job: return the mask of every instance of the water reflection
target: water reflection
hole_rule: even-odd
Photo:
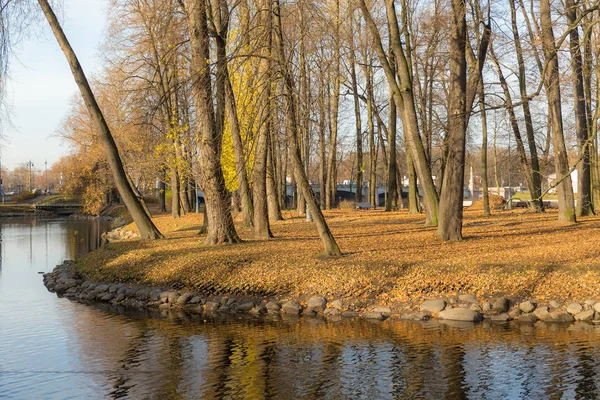
[[[117,314],[123,310],[88,310],[87,316],[92,319],[77,325],[76,333],[83,368],[93,370],[102,362],[106,375],[94,374],[97,386],[104,387],[109,397],[152,398],[310,398],[347,399],[446,398],[598,398],[599,344],[600,331],[598,327],[580,324],[567,329],[539,323],[534,327],[518,324],[502,326],[486,324],[465,328],[434,323],[388,322],[374,324],[363,321],[328,321],[315,318],[308,319],[193,317],[171,315],[148,319],[145,315]],[[129,328],[121,334],[100,334],[120,331],[125,326]]]
[[[181,313],[134,313],[105,305],[89,306],[58,298],[45,290],[37,271],[49,270],[62,259],[74,257],[98,245],[103,228],[86,221],[22,221],[0,223],[0,231],[5,235],[0,250],[4,262],[0,275],[0,398],[29,399],[104,398],[157,399],[251,399],[262,398],[285,399],[298,398],[317,399],[436,399],[440,398],[497,399],[600,398],[600,327],[583,323],[568,327],[538,323],[533,326],[525,324],[476,325],[448,323],[372,322],[310,318],[191,316]]]

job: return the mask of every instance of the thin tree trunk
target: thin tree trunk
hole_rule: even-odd
[[[226,86],[226,94],[227,114],[229,118],[229,122],[232,135],[233,148],[235,156],[236,172],[241,199],[241,204],[244,226],[248,227],[252,226],[253,210],[252,198],[247,175],[246,166],[246,162],[244,154],[240,128],[237,113],[237,106],[230,78],[229,73],[225,80]]]
[[[180,183],[177,171],[175,167],[172,167],[170,172],[171,188],[172,195],[171,200],[171,215],[173,218],[177,218],[181,217],[181,210],[179,198],[180,197],[179,193],[180,189]]]
[[[516,140],[517,148],[521,167],[527,181],[528,187],[533,188],[531,192],[532,200],[534,203],[540,204],[541,199],[534,197],[536,184],[533,180],[534,172],[529,159],[526,153],[516,115],[514,109],[510,90],[492,45],[490,48],[491,56],[496,70],[504,93],[506,110],[509,116],[509,121]],[[537,205],[534,209],[539,210],[541,206]]]
[[[388,150],[389,154],[388,158],[387,169],[388,195],[386,201],[386,211],[390,211],[398,209],[398,190],[396,168],[396,147],[397,125],[397,111],[393,96],[390,96],[388,104],[389,104],[389,123],[387,141],[388,139]]]
[[[479,84],[479,98],[481,115],[482,133],[481,161],[482,167],[482,184],[483,204],[484,216],[490,216],[490,211],[488,187],[488,164],[487,160],[488,144],[488,138],[487,119],[485,101],[484,83],[482,78]]]
[[[303,168],[298,141],[298,127],[296,119],[296,107],[294,95],[295,91],[295,86],[293,78],[288,69],[284,47],[279,0],[273,0],[274,11],[274,23],[276,43],[276,49],[280,72],[284,81],[285,93],[288,103],[288,108],[287,112],[290,120],[290,126],[288,138],[291,146],[291,155],[297,182],[299,189],[303,194],[320,236],[325,250],[325,255],[341,255],[341,252],[316,201]]]
[[[409,180],[408,191],[408,210],[409,214],[418,214],[421,212],[420,205],[420,199],[418,191],[417,177],[411,153],[407,151],[406,153],[407,159],[408,176]]]
[[[362,187],[364,179],[363,176],[363,156],[362,121],[358,88],[355,64],[356,66],[356,58],[353,44],[350,45],[350,63],[351,85],[353,94],[356,136],[356,155],[355,159],[356,177],[356,189],[355,200],[358,204],[363,201]]]
[[[83,70],[56,17],[47,0],[37,0],[68,62],[75,80],[88,109],[97,127],[117,189],[135,223],[139,230],[142,238],[149,240],[158,239],[163,237],[141,205],[128,181],[118,150],[106,121],[97,103]]]
[[[531,174],[530,186],[529,190],[536,212],[544,212],[542,195],[541,180],[542,177],[538,158],[532,119],[526,82],[526,72],[520,38],[518,30],[515,4],[514,0],[510,0],[511,14],[513,37],[515,42],[516,52],[519,69],[519,84],[524,117],[529,151]]]
[[[334,70],[332,107],[331,120],[331,127],[329,145],[329,152],[327,162],[327,172],[326,199],[325,208],[330,209],[335,205],[336,201],[337,184],[336,163],[337,143],[338,127],[339,101],[341,81],[340,64],[340,0],[335,0],[335,5],[336,9],[335,20],[334,47]]]

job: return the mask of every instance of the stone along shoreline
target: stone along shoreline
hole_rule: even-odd
[[[185,291],[169,288],[90,281],[81,276],[75,268],[73,261],[66,261],[52,272],[44,274],[44,284],[48,290],[56,294],[76,301],[106,303],[133,309],[151,309],[181,311],[196,314],[225,314],[248,313],[256,315],[269,314],[277,314],[310,316],[321,315],[330,318],[352,318],[359,317],[371,320],[384,320],[390,318],[424,321],[432,319],[477,323],[486,320],[494,322],[508,322],[514,320],[520,323],[535,323],[539,321],[551,323],[570,323],[576,321],[585,321],[591,323],[600,323],[600,302],[590,299],[580,302],[562,303],[554,300],[538,304],[535,300],[500,297],[480,300],[471,293],[426,300],[419,304],[411,303],[378,304],[357,299],[347,298],[327,299],[323,297],[308,295],[289,298],[285,296],[261,297],[227,295],[213,296],[194,291]]]

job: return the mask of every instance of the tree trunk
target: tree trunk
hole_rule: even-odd
[[[541,199],[534,197],[536,185],[533,180],[534,172],[529,159],[526,153],[520,130],[514,109],[510,90],[492,45],[490,48],[491,56],[503,90],[505,98],[505,107],[509,117],[509,121],[516,140],[517,148],[520,162],[522,170],[526,178],[528,187],[533,188],[531,192],[532,200],[534,203],[539,205],[535,206],[536,211],[540,209],[539,203],[541,202]]]
[[[396,175],[396,147],[397,125],[397,111],[393,96],[390,96],[388,104],[389,104],[389,123],[387,141],[388,139],[388,151],[389,155],[388,157],[387,172],[388,194],[386,201],[386,211],[398,210],[398,188]]]
[[[158,194],[159,212],[166,212],[166,198],[165,200],[166,185],[163,179],[160,179],[158,183]]]
[[[481,161],[482,167],[482,184],[483,204],[484,216],[490,216],[490,211],[488,187],[488,169],[487,158],[488,138],[487,119],[485,101],[484,83],[482,78],[479,84],[479,98],[481,115],[482,133]]]
[[[288,139],[291,147],[291,155],[297,182],[299,189],[303,194],[313,218],[323,244],[325,250],[325,254],[330,256],[342,254],[336,242],[316,201],[303,168],[298,141],[298,127],[296,119],[296,107],[294,95],[295,91],[295,86],[293,78],[288,69],[284,47],[279,0],[273,0],[274,11],[274,23],[276,43],[276,49],[280,72],[284,81],[285,94],[288,102],[287,112],[290,122]]]
[[[227,114],[229,118],[229,122],[232,135],[233,148],[235,156],[236,172],[241,199],[241,204],[244,226],[248,227],[252,226],[253,212],[253,207],[251,194],[246,169],[246,162],[243,150],[243,146],[237,111],[237,106],[230,78],[228,73],[226,80],[226,94]]]
[[[255,152],[252,183],[253,188],[254,214],[254,236],[260,239],[268,239],[273,237],[270,228],[268,214],[267,191],[267,162],[271,125],[270,105],[271,97],[270,67],[271,47],[271,21],[272,13],[270,8],[271,0],[262,0],[260,4],[261,8],[258,19],[259,28],[261,35],[261,56],[259,60],[257,81],[260,95],[258,102],[260,108],[259,125],[255,146]]]
[[[407,151],[406,153],[407,159],[407,164],[409,181],[408,190],[408,210],[409,214],[417,214],[421,213],[419,191],[418,193],[417,177],[411,153]]]
[[[561,103],[560,82],[559,67],[557,53],[552,25],[551,14],[549,0],[540,0],[540,13],[543,47],[545,57],[547,66],[544,78],[544,82],[548,99],[549,111],[552,123],[552,133],[554,152],[556,180],[560,180],[557,189],[558,194],[559,222],[572,223],[576,222],[576,217],[574,205],[574,199],[566,149],[564,138]]]
[[[196,108],[197,130],[196,135],[199,155],[200,183],[204,193],[208,217],[208,230],[206,240],[207,244],[237,243],[241,241],[236,232],[231,213],[230,201],[220,163],[222,139],[223,132],[217,130],[213,100],[210,71],[205,60],[210,60],[209,41],[206,8],[206,0],[194,0],[187,3],[187,10],[189,21],[190,44],[192,53],[191,70],[194,98]]]
[[[463,200],[465,149],[466,140],[467,86],[466,40],[467,36],[466,11],[464,0],[452,0],[452,17],[450,47],[450,88],[448,110],[448,155],[443,180],[443,187],[440,200],[438,234],[443,241],[457,241],[462,239]]]
[[[57,19],[47,0],[37,0],[42,9],[57,40],[68,62],[75,80],[87,107],[97,127],[116,186],[124,203],[140,232],[141,238],[149,240],[158,239],[163,237],[154,224],[136,197],[134,191],[129,183],[115,142],[109,128],[99,107],[82,68]]]
[[[171,214],[173,218],[177,218],[181,217],[181,210],[179,198],[180,198],[179,192],[180,190],[180,183],[177,171],[175,167],[172,167],[170,172],[171,188],[172,195],[171,202]]]
[[[350,63],[351,85],[353,94],[356,136],[356,155],[355,159],[356,177],[356,189],[355,200],[358,204],[363,201],[362,187],[364,179],[363,174],[363,151],[362,147],[363,143],[362,132],[362,120],[360,108],[356,70],[355,66],[356,64],[356,58],[353,44],[351,44],[350,51]]]
[[[511,14],[513,37],[515,42],[516,52],[519,69],[519,84],[525,122],[528,146],[529,148],[531,175],[530,186],[529,190],[536,212],[544,212],[542,195],[541,180],[542,177],[538,158],[532,119],[526,83],[526,73],[525,66],[519,33],[517,24],[516,11],[514,0],[510,0]]]
[[[329,152],[327,162],[327,173],[326,198],[325,209],[331,209],[336,203],[337,184],[336,163],[339,104],[340,89],[341,83],[340,60],[340,0],[335,0],[336,13],[335,18],[334,49],[334,70],[332,107],[331,120],[331,127],[329,145]]]
[[[590,142],[589,141],[588,118],[586,106],[586,98],[584,90],[583,62],[580,47],[579,33],[577,28],[570,31],[570,41],[571,65],[573,77],[574,91],[574,107],[579,154],[581,158],[578,168],[577,216],[593,215],[594,213],[591,192]],[[577,18],[577,9],[573,0],[566,0],[565,6],[566,8],[567,22],[571,25],[575,25]]]

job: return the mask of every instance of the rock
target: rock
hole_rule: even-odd
[[[419,313],[412,314],[409,319],[417,321],[427,321],[431,319],[431,315],[428,314],[424,312],[417,312]]]
[[[148,295],[149,299],[154,302],[159,301],[161,301],[161,295],[162,291],[159,289],[154,289],[150,291]]]
[[[492,308],[492,304],[487,301],[486,301],[482,303],[481,304],[482,311],[490,311]]]
[[[438,318],[446,320],[459,321],[476,322],[480,322],[483,318],[482,314],[478,312],[472,310],[460,308],[455,308],[453,309],[445,310],[439,313]]]
[[[112,293],[108,292],[110,293],[106,293],[101,297],[101,301],[105,301],[106,302],[111,300],[115,297],[114,293]]]
[[[549,308],[546,306],[538,306],[533,313],[536,317],[541,319],[543,316],[549,313]]]
[[[552,300],[553,301],[549,301],[549,305],[553,308],[556,309],[561,307],[561,305],[558,301]]]
[[[584,311],[580,312],[582,313],[577,314],[574,316],[575,320],[580,321],[589,321],[593,319],[594,317],[595,311],[592,309]]]
[[[108,288],[109,293],[113,293],[114,294],[118,292],[118,291],[122,285],[120,284],[112,284],[114,285],[110,285],[109,290]]]
[[[230,309],[227,305],[222,305],[217,309],[218,313],[230,313],[231,310]]]
[[[594,309],[595,311],[600,313],[600,302],[598,302],[594,304]]]
[[[544,315],[541,319],[545,322],[553,322],[566,323],[574,321],[574,317],[568,312],[564,311],[554,311]]]
[[[100,284],[95,287],[95,290],[98,292],[104,292],[108,291],[108,290],[110,286],[106,284]]]
[[[209,301],[205,304],[205,308],[206,312],[211,313],[213,313],[217,311],[220,307],[221,306],[219,302],[213,301]]]
[[[324,314],[324,315],[329,316],[338,316],[342,314],[342,313],[339,309],[330,307],[329,307],[325,309]]]
[[[583,311],[583,307],[579,303],[575,302],[571,303],[567,306],[567,312],[572,315],[575,315]]]
[[[267,310],[265,306],[263,305],[259,305],[250,310],[249,313],[254,315],[258,315],[267,313]]]
[[[185,293],[183,294],[177,298],[176,303],[182,306],[186,304],[192,299],[193,295],[192,293]]]
[[[510,315],[513,319],[518,317],[523,313],[521,309],[519,308],[515,308],[509,312],[509,317]]]
[[[65,281],[64,285],[69,289],[77,285],[77,281],[74,279],[70,278]]]
[[[420,311],[432,313],[438,313],[445,309],[447,303],[443,300],[425,300],[421,305],[419,309]]]
[[[483,310],[482,309],[480,305],[476,304],[471,304],[471,306],[469,308],[470,310],[479,312]]]
[[[281,310],[284,314],[297,315],[298,315],[302,312],[302,307],[298,304],[294,302],[287,302],[282,305]]]
[[[272,302],[268,302],[265,306],[269,312],[273,313],[274,312],[279,312],[281,308],[281,306],[276,302],[270,301]]]
[[[391,313],[391,309],[388,307],[383,306],[380,306],[376,307],[371,311],[380,313],[386,317],[386,318],[390,317]]]
[[[66,292],[68,288],[67,288],[65,284],[61,283],[59,283],[54,287],[54,291],[59,295],[60,295]]]
[[[529,323],[533,323],[537,322],[538,318],[534,313],[526,313],[528,314],[523,314],[518,318],[518,322]]]
[[[503,313],[509,310],[510,304],[509,300],[503,297],[496,299],[492,304],[492,310],[495,311],[502,313]]]
[[[588,305],[589,306],[593,306],[597,303],[596,302],[595,300],[587,299],[589,300],[585,300],[584,304]]]
[[[141,301],[146,301],[148,298],[150,291],[150,289],[146,288],[142,288],[138,290],[137,289],[135,296],[135,298]]]
[[[125,298],[125,297],[124,293],[120,293],[119,295],[118,293],[115,299],[116,302],[120,302],[124,300]]]
[[[253,302],[244,302],[246,303],[239,304],[235,309],[236,312],[249,312],[255,308],[255,306]]]
[[[201,303],[202,299],[202,297],[200,296],[195,296],[188,302],[191,304],[197,304]]]
[[[365,319],[376,320],[384,320],[385,318],[385,317],[382,313],[378,312],[367,312],[362,315],[362,317]]]
[[[125,293],[126,297],[135,297],[137,292],[139,289],[140,288],[132,287],[128,287],[130,288],[126,288]]]
[[[159,309],[162,310],[168,310],[170,308],[170,304],[168,303],[162,303],[159,305]]]
[[[458,304],[458,308],[469,308],[470,310],[469,304],[460,303],[462,304]]]
[[[235,303],[236,299],[234,298],[229,298],[227,301],[226,305],[229,306],[233,305]]]
[[[348,310],[349,311],[342,312],[341,316],[344,318],[354,318],[358,316],[358,314],[356,311]]]
[[[164,291],[160,294],[160,298],[161,302],[166,303],[175,303],[179,297],[179,293],[171,291]]]
[[[325,311],[327,300],[321,297],[314,297],[309,299],[306,306],[308,310],[311,310],[317,312],[321,312]]]
[[[505,313],[500,313],[502,314],[495,315],[490,318],[491,321],[498,322],[507,322],[513,319],[509,314]]]
[[[464,295],[459,295],[459,300],[466,303],[477,303],[478,301],[476,296],[472,294],[462,294]]]
[[[342,310],[343,308],[343,304],[341,300],[339,299],[332,301],[329,306],[330,308],[339,309],[337,310]]]
[[[220,304],[223,305],[227,305],[228,301],[230,300],[229,297],[224,297],[220,299]]]
[[[529,313],[533,312],[536,308],[536,304],[535,304],[530,301],[527,301],[520,303],[519,308],[523,313]]]

